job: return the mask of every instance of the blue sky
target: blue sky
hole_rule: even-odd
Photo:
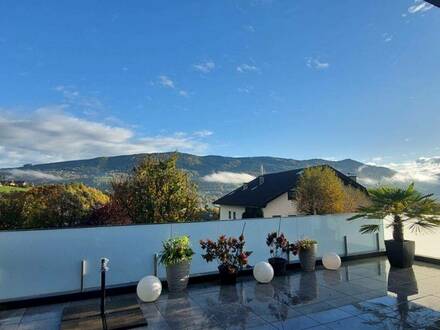
[[[375,163],[407,162],[422,157],[440,156],[440,10],[421,1],[361,1],[275,1],[263,0],[241,1],[5,1],[0,2],[0,167],[52,161],[141,152],[178,150],[200,154],[239,156],[267,155],[300,159],[324,157],[334,159],[350,158]]]

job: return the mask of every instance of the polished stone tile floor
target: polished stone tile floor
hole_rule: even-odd
[[[190,285],[185,293],[174,295],[163,292],[160,298],[154,303],[140,303],[142,311],[149,324],[148,329],[342,329],[440,329],[440,266],[420,262],[416,262],[412,269],[391,269],[385,257],[353,261],[344,263],[339,271],[331,271],[320,269],[310,273],[291,271],[287,276],[275,278],[270,284],[258,284],[250,277],[242,277],[235,286],[221,286],[214,282],[194,285]],[[43,306],[0,312],[0,329],[59,329],[62,312],[65,307],[77,304],[88,304],[92,301],[81,301],[64,304]],[[133,295],[115,296],[109,299],[124,299]]]

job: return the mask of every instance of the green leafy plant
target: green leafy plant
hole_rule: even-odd
[[[295,242],[290,245],[290,251],[295,255],[296,255],[302,250],[307,250],[313,248],[314,245],[317,244],[317,241],[312,239],[303,239]]]
[[[191,261],[195,251],[192,250],[189,236],[185,236],[175,237],[169,239],[163,242],[163,249],[160,255],[160,262],[166,266],[172,265],[184,262]]]
[[[436,199],[432,198],[432,194],[424,195],[415,190],[413,182],[405,189],[389,187],[383,187],[369,191],[371,200],[371,204],[368,206],[360,207],[358,211],[359,213],[348,219],[350,221],[358,219],[383,219],[388,221],[387,228],[393,228],[393,239],[396,241],[404,241],[404,226],[407,226],[409,230],[416,232],[426,229],[431,229],[440,225],[440,205]],[[380,224],[366,224],[361,226],[360,233],[371,233],[379,231]]]

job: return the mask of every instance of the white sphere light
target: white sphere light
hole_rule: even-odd
[[[145,277],[140,280],[137,286],[137,294],[140,299],[144,302],[152,302],[156,300],[160,296],[162,289],[162,285],[160,279],[155,276],[150,275]]]
[[[325,268],[331,270],[338,270],[341,265],[341,259],[338,254],[337,254],[333,252],[329,252],[331,253],[326,253],[322,258],[322,262]]]
[[[274,271],[272,267],[268,262],[262,261],[263,262],[258,262],[254,267],[253,272],[254,278],[260,283],[268,283],[272,280],[274,275]]]

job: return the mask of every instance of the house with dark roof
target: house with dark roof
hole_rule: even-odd
[[[304,168],[292,170],[261,175],[253,180],[245,184],[215,201],[213,203],[220,206],[220,219],[242,219],[245,212],[245,217],[263,217],[267,218],[274,217],[284,217],[300,215],[295,198],[295,189],[304,170]],[[348,176],[327,165],[325,165],[335,172],[335,173],[345,185],[350,185],[357,189],[367,192],[366,188],[358,183],[355,176]]]

